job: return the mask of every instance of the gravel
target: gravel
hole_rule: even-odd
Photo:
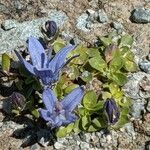
[[[134,22],[139,23],[150,23],[150,9],[139,8],[134,10],[133,11],[131,16],[131,20]]]

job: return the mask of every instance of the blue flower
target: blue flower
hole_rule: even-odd
[[[79,87],[75,89],[65,97],[62,101],[58,101],[52,90],[48,88],[44,90],[42,97],[44,105],[45,105],[45,109],[40,108],[39,111],[41,115],[41,116],[44,120],[48,122],[48,123],[46,124],[52,128],[58,127],[69,124],[69,123],[74,122],[77,118],[77,116],[73,113],[72,112],[75,108],[80,102],[84,94],[84,90],[83,87]]]
[[[28,50],[29,50],[32,62],[32,65],[29,63],[16,51],[15,52],[17,56],[20,61],[26,68],[29,72],[36,76],[41,80],[44,85],[49,85],[54,82],[58,80],[59,76],[59,73],[61,70],[66,64],[67,63],[66,58],[67,54],[75,48],[75,46],[71,45],[71,44],[63,48],[52,58],[51,57],[51,49],[49,52],[48,56],[47,56],[43,47],[38,40],[33,37],[30,37],[29,39],[28,46]]]
[[[107,99],[105,103],[104,104],[104,109],[109,123],[111,124],[115,124],[119,119],[120,115],[119,108],[118,108],[116,103],[114,99],[110,98],[112,99]]]

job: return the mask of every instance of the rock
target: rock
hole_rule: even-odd
[[[54,145],[55,148],[59,150],[62,149],[60,150],[65,149],[65,145],[64,147],[63,143],[58,142],[57,141]]]
[[[98,12],[98,20],[100,23],[104,23],[108,22],[108,18],[105,12],[103,11],[105,10],[100,9]]]
[[[25,4],[23,0],[14,0],[13,3],[16,10],[22,10],[25,6]]]
[[[141,62],[140,61],[139,66],[141,69],[142,70],[147,73],[150,73],[150,61],[146,60]]]
[[[93,8],[97,8],[98,9],[99,8],[98,5],[99,0],[90,0],[89,3],[89,5]]]
[[[10,114],[12,113],[12,104],[8,98],[4,100],[3,101],[2,108],[5,113]]]
[[[135,138],[135,133],[134,128],[132,123],[128,123],[123,126],[125,127],[123,127],[130,137],[131,135],[134,140]]]
[[[80,148],[83,150],[89,150],[90,146],[89,147],[89,143],[85,142],[81,142],[80,144]]]
[[[131,20],[134,22],[139,23],[150,23],[150,9],[139,8],[134,10],[133,11],[131,16]]]
[[[142,99],[137,99],[137,100],[133,102],[131,113],[132,117],[134,117],[135,119],[139,119],[143,116],[141,116],[141,111],[145,110],[144,109],[144,104],[145,106],[144,99],[140,100]]]
[[[89,18],[88,14],[84,13],[82,15],[78,17],[76,25],[77,28],[84,31],[85,32],[89,32],[90,31],[87,27],[87,26],[89,22],[88,18]]]
[[[145,76],[141,81],[139,84],[142,89],[142,90],[150,92],[150,75],[149,78]]]
[[[121,23],[117,22],[112,22],[112,24],[111,24],[114,29],[118,30],[123,29],[123,25]]]
[[[52,10],[48,13],[48,17],[44,17],[44,18],[37,19],[30,21],[26,21],[22,23],[14,22],[13,20],[5,21],[3,24],[3,28],[5,29],[9,29],[7,28],[11,29],[7,31],[0,30],[0,44],[1,42],[0,50],[0,54],[5,53],[3,52],[10,51],[16,49],[17,49],[22,46],[26,45],[26,42],[29,37],[32,36],[39,38],[39,37],[43,37],[43,36],[40,30],[40,26],[44,24],[47,20],[52,20],[56,22],[59,27],[63,25],[68,18],[64,12],[55,10]]]
[[[40,129],[37,133],[37,139],[40,144],[45,147],[47,147],[51,138],[53,138],[52,134],[51,136],[51,131],[49,130],[44,129]]]
[[[147,104],[146,109],[149,113],[150,111],[150,98],[149,98]]]
[[[6,20],[6,21],[2,23],[2,26],[4,30],[9,30],[13,28],[15,28],[20,24],[15,20]]]
[[[93,22],[97,19],[97,12],[91,9],[87,9],[87,13],[89,16],[89,18],[88,19]]]
[[[7,6],[1,3],[0,4],[0,13],[7,14],[11,13],[10,12]]]

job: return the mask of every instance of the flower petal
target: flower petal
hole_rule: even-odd
[[[50,115],[49,116],[50,112],[49,111],[41,108],[38,110],[41,116],[45,121],[49,121],[54,122]]]
[[[74,46],[70,44],[70,45],[67,46],[61,49],[55,56],[51,61],[49,64],[49,68],[54,72],[57,72],[58,70],[59,69],[64,65],[65,61],[65,59],[68,53],[73,50],[76,46]]]
[[[34,67],[34,71],[37,77],[41,79],[44,85],[48,85],[55,81],[56,80],[57,82],[58,78],[58,75],[54,75],[54,73],[50,70],[47,69],[39,70],[35,68]]]
[[[19,60],[25,67],[29,72],[35,75],[34,71],[34,67],[23,58],[18,52],[19,51],[14,50],[14,51],[17,56]]]
[[[54,107],[55,107],[55,103],[57,100],[57,99],[52,90],[48,88],[43,91],[42,99],[47,110],[51,113],[53,113]]]
[[[71,112],[72,110],[73,112],[73,110],[80,102],[81,101],[84,94],[84,91],[83,87],[79,87],[75,89],[64,98],[61,102],[61,103],[63,107],[63,109],[64,109]]]
[[[47,57],[45,53],[45,51],[43,47],[39,41],[35,38],[34,37],[30,37],[28,43],[28,50],[29,50],[33,65],[34,66],[38,66],[36,67],[41,68],[41,66],[43,66],[42,62],[43,64],[44,62],[44,67],[47,62]]]

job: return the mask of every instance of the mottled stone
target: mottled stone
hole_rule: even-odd
[[[84,31],[85,32],[89,32],[90,31],[87,27],[87,26],[89,22],[88,17],[89,17],[87,13],[82,13],[84,14],[80,14],[82,15],[78,17],[76,25],[77,28]]]
[[[112,27],[117,30],[123,29],[123,25],[121,23],[114,21],[116,22],[112,22]]]
[[[100,23],[104,23],[108,22],[108,18],[106,12],[105,14],[104,9],[103,11],[102,9],[98,11],[98,20]]]
[[[136,22],[137,23],[150,23],[150,9],[149,9],[140,8],[133,10],[131,17],[132,21]]]
[[[150,73],[150,61],[146,60],[145,61],[141,61],[139,64],[139,66],[141,69],[142,70],[147,73]]]
[[[145,104],[144,99],[140,100],[142,99],[137,99],[137,100],[133,102],[131,114],[133,118],[134,117],[135,119],[139,119],[143,116],[141,116],[141,112],[144,110],[144,106]]]

